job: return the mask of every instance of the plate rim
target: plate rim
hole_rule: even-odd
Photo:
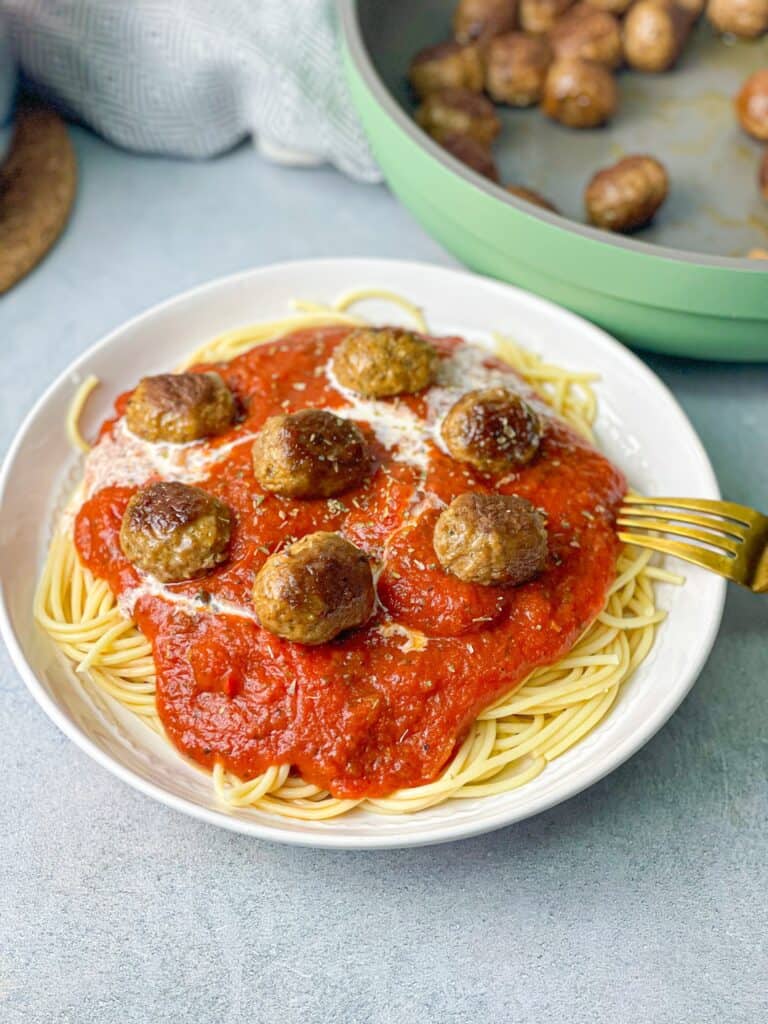
[[[713,614],[700,640],[687,682],[675,691],[673,701],[662,704],[594,770],[588,772],[583,780],[535,800],[531,806],[515,810],[502,808],[476,822],[436,826],[435,833],[403,837],[396,834],[355,836],[325,832],[289,832],[281,824],[236,818],[221,811],[202,806],[166,790],[161,784],[144,779],[106,753],[52,700],[28,662],[12,624],[6,598],[4,578],[0,572],[0,631],[15,667],[33,698],[55,725],[83,752],[138,792],[198,820],[255,838],[296,846],[350,850],[395,849],[425,846],[471,838],[530,818],[572,798],[604,778],[644,747],[674,714],[699,677],[719,633],[726,593],[726,580],[712,575]],[[18,426],[0,468],[0,511],[13,481],[14,465],[28,433],[56,390],[122,333],[178,305],[243,280],[276,273],[300,274],[320,267],[337,268],[349,274],[385,273],[390,268],[435,272],[459,279],[466,279],[500,293],[512,294],[515,299],[591,332],[596,345],[611,354],[666,397],[689,428],[690,438],[707,480],[708,497],[720,498],[720,491],[711,461],[690,419],[668,386],[636,355],[601,328],[569,310],[515,286],[470,271],[428,262],[381,258],[330,257],[317,259],[299,259],[257,266],[209,280],[166,298],[116,326],[78,355],[48,385]]]

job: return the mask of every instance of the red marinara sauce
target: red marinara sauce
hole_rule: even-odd
[[[308,780],[345,799],[384,795],[436,779],[480,711],[522,682],[532,669],[561,659],[601,610],[614,575],[618,546],[613,517],[627,485],[620,471],[561,420],[547,416],[541,447],[533,463],[499,482],[455,462],[429,441],[426,473],[377,441],[371,426],[361,423],[377,455],[377,468],[367,484],[331,500],[292,500],[263,492],[252,473],[250,438],[269,415],[311,407],[338,408],[350,404],[329,382],[324,367],[347,328],[308,329],[251,350],[217,368],[237,397],[245,414],[234,430],[201,446],[225,452],[198,484],[228,504],[235,515],[230,560],[203,578],[168,586],[166,592],[190,597],[192,605],[153,595],[141,596],[134,608],[135,621],[152,643],[157,672],[157,708],[168,736],[181,752],[208,768],[218,762],[245,780],[276,764],[290,764]],[[314,530],[340,531],[383,566],[377,587],[381,606],[368,624],[318,648],[287,642],[262,629],[252,616],[251,591],[255,575],[272,551]],[[431,541],[440,504],[467,490],[494,491],[524,495],[547,514],[549,565],[538,578],[514,589],[484,587],[460,581],[439,568]],[[136,487],[107,486],[93,494],[76,515],[75,538],[80,560],[119,595],[141,581],[119,546],[122,513]],[[423,395],[389,400],[425,418],[428,407]],[[460,339],[432,339],[444,360],[464,345]],[[427,635],[421,649],[407,649],[407,634],[398,624]],[[483,364],[506,373],[519,390],[520,378],[489,354]],[[217,600],[240,606],[252,617],[223,613]],[[115,419],[102,427],[102,437],[115,431]],[[125,408],[125,395],[117,403],[118,414]]]

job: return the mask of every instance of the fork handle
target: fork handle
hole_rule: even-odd
[[[768,547],[766,547],[761,556],[757,566],[754,583],[751,588],[754,593],[763,593],[768,592]]]

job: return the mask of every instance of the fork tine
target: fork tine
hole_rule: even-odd
[[[628,505],[658,505],[670,508],[686,509],[691,511],[708,513],[714,516],[733,520],[748,526],[760,521],[761,515],[755,510],[736,503],[703,499],[692,499],[668,497],[656,497],[650,498],[643,496],[629,494],[624,497],[624,503]]]
[[[619,509],[619,515],[637,518],[645,517],[672,522],[677,522],[693,526],[700,526],[712,532],[716,542],[722,534],[741,540],[745,540],[749,533],[749,526],[726,519],[716,519],[711,516],[700,515],[686,510],[677,511],[641,505],[623,506]],[[659,529],[670,529],[665,523],[661,526],[653,527]]]
[[[716,536],[723,534],[741,540],[745,540],[749,532],[749,526],[726,519],[716,519],[710,516],[701,515],[685,510],[677,511],[641,505],[623,506],[619,509],[619,515],[638,518],[645,517],[674,522],[678,522],[693,526],[700,526],[708,530],[713,531]],[[667,529],[666,525],[656,528]]]
[[[736,564],[735,560],[700,547],[682,542],[619,531],[618,536],[622,542],[668,554],[704,568],[723,576],[735,582],[742,582],[737,575]]]
[[[706,530],[701,530],[678,523],[660,519],[620,515],[617,520],[619,525],[627,527],[663,531],[664,533],[687,538],[712,547],[727,551],[734,555],[738,554],[739,549],[744,541],[740,539],[735,539]]]

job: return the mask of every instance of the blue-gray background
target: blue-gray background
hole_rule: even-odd
[[[9,1024],[208,1024],[406,1024],[525,1023],[762,1024],[767,1018],[767,935],[768,600],[731,589],[720,639],[699,682],[676,716],[640,754],[590,791],[529,822],[452,846],[377,854],[335,853],[283,848],[215,830],[147,800],[86,758],[45,718],[0,650],[0,734],[3,738],[0,805],[0,1021]],[[40,267],[0,301],[0,343],[3,347],[0,446],[4,449],[32,401],[74,356],[131,315],[206,279],[267,262],[316,256],[390,256],[453,263],[383,188],[353,184],[330,170],[286,170],[263,163],[247,147],[206,164],[128,156],[74,129],[82,177],[77,205],[65,237]],[[768,509],[768,367],[701,365],[655,357],[648,360],[682,401],[713,460],[723,490],[730,498]]]

